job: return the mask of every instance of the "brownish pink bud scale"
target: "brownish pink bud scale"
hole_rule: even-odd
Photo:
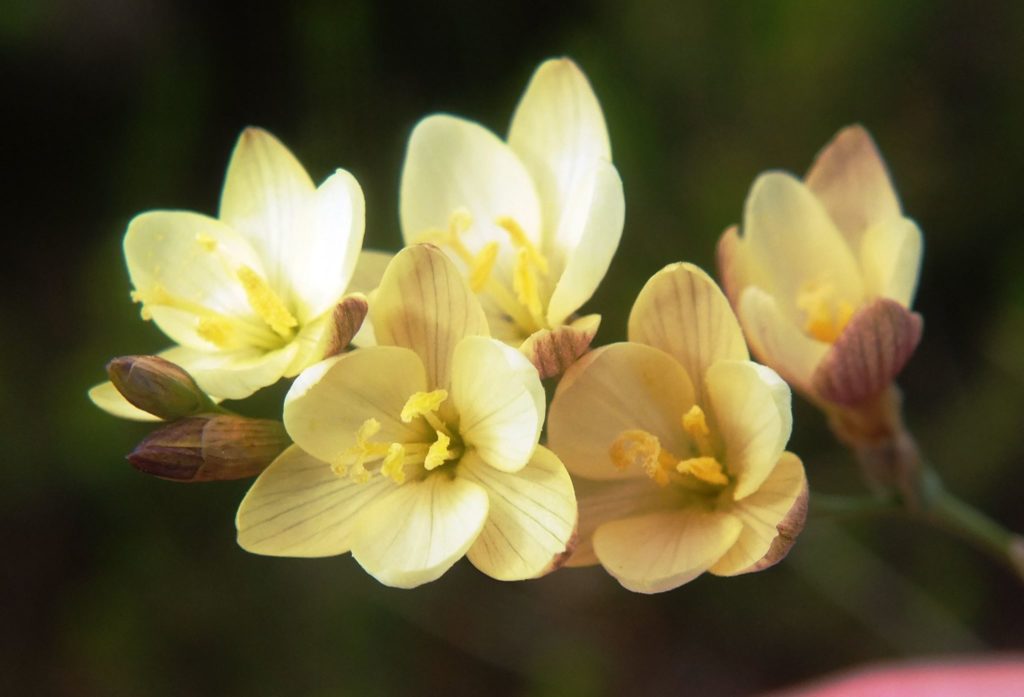
[[[203,415],[176,420],[149,434],[128,457],[129,462],[140,471],[162,478],[178,481],[196,482],[241,479],[258,475],[291,443],[281,423],[273,420],[255,419],[232,415]]]
[[[334,309],[325,352],[325,357],[329,357],[339,354],[345,350],[361,327],[368,312],[368,302],[366,297],[359,293],[353,293],[344,297],[340,303]]]
[[[177,365],[158,356],[123,356],[111,360],[106,367],[111,381],[120,393],[133,405],[164,420],[171,420],[193,415],[211,409],[213,405],[210,399],[199,387],[189,373]]]
[[[540,330],[529,337],[522,345],[520,349],[534,365],[542,379],[552,378],[561,375],[584,354],[588,351],[600,324],[600,315],[587,315],[568,325],[564,325],[548,330]]]

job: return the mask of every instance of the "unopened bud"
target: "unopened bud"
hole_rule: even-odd
[[[158,356],[125,356],[112,359],[106,367],[111,381],[120,393],[133,405],[164,420],[172,420],[211,410],[214,406],[211,400],[199,387],[189,373],[179,366]]]
[[[279,421],[249,418],[233,415],[205,415],[179,419],[164,426],[148,435],[127,458],[136,469],[158,477],[178,481],[196,482],[239,479],[256,476],[272,462],[291,442]]]

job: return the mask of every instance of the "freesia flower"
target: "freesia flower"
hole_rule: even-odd
[[[782,559],[802,526],[806,511],[806,481],[802,463],[796,455],[784,451],[791,429],[790,390],[773,370],[750,362],[741,331],[726,299],[712,279],[694,265],[672,264],[653,276],[638,296],[629,319],[628,342],[612,344],[587,354],[564,374],[552,403],[548,425],[549,443],[575,477],[580,503],[580,543],[568,565],[600,564],[629,590],[650,593],[673,589],[706,571],[725,576],[760,570]]]
[[[132,219],[123,242],[128,269],[134,288],[132,298],[142,305],[142,317],[155,322],[177,345],[160,355],[190,372],[201,388],[216,398],[240,399],[285,376],[289,377],[323,357],[331,317],[353,275],[364,234],[364,198],[357,181],[347,172],[339,169],[317,188],[294,156],[276,138],[261,129],[249,128],[241,134],[228,166],[218,219],[188,211],[149,211]],[[120,416],[144,419],[145,414],[128,404],[108,382],[92,390],[91,396],[98,405]]]
[[[495,337],[523,349],[546,375],[556,373],[588,348],[600,320],[596,314],[576,320],[573,314],[590,298],[606,272],[619,241],[624,223],[624,201],[621,180],[611,161],[611,151],[602,111],[582,71],[569,59],[548,60],[537,69],[514,114],[507,143],[477,123],[447,115],[432,115],[420,121],[411,135],[402,176],[400,207],[401,222],[405,243],[432,242],[447,252],[478,294]]]
[[[545,412],[545,396],[537,372],[521,353],[490,337],[484,312],[458,271],[439,249],[421,244],[401,251],[388,266],[370,311],[378,344],[319,362],[299,375],[285,399],[284,425],[295,443],[261,474],[241,504],[236,520],[239,545],[252,552],[274,556],[319,557],[349,552],[372,575],[389,586],[412,587],[436,579],[464,555],[482,572],[501,580],[530,579],[558,566],[576,528],[576,504],[571,480],[559,458],[538,443]]]
[[[803,182],[784,172],[766,172],[755,181],[746,202],[742,233],[732,226],[719,242],[719,264],[725,289],[737,313],[754,353],[818,404],[858,405],[881,393],[904,366],[921,338],[922,318],[909,310],[916,288],[922,252],[922,236],[916,224],[904,216],[882,160],[869,134],[858,125],[843,129],[820,154]]]

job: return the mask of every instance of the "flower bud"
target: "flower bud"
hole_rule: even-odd
[[[283,425],[278,421],[248,418],[235,415],[204,415],[178,419],[149,434],[127,458],[136,469],[161,478],[179,481],[196,482],[240,479],[255,476],[268,466],[290,443]]]
[[[133,405],[164,420],[172,420],[210,410],[214,406],[209,398],[199,387],[189,373],[177,365],[158,356],[123,356],[111,360],[106,367],[111,381],[120,393]]]

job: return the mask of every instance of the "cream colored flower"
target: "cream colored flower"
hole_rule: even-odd
[[[725,287],[755,354],[813,400],[849,405],[859,404],[883,391],[906,363],[921,337],[922,319],[910,311],[921,263],[922,237],[917,225],[903,214],[883,162],[869,134],[858,125],[843,129],[819,156],[803,182],[784,172],[769,172],[756,179],[746,203],[741,236],[735,227],[728,229],[719,244],[719,265]]]
[[[149,211],[132,219],[123,245],[133,288],[132,299],[142,304],[142,317],[153,321],[178,345],[160,355],[187,370],[204,390],[216,398],[239,399],[286,376],[296,375],[301,369],[322,358],[327,325],[354,272],[364,233],[364,198],[357,181],[347,172],[339,169],[317,188],[294,156],[270,133],[251,127],[242,133],[229,163],[217,218],[187,211]],[[130,406],[109,383],[95,388],[91,394],[96,404],[118,415],[139,418],[144,414]]]
[[[705,272],[689,264],[673,264],[653,276],[637,298],[629,320],[629,342],[613,344],[589,353],[566,372],[552,402],[548,424],[549,444],[575,476],[580,503],[580,543],[569,565],[601,564],[629,590],[650,593],[673,589],[706,571],[726,576],[762,569],[782,559],[802,525],[806,507],[806,480],[800,459],[784,450],[791,431],[790,390],[772,370],[750,362],[742,333],[724,295]]]
[[[530,579],[554,568],[565,554],[576,524],[576,506],[572,483],[559,458],[538,443],[545,412],[544,391],[534,368],[521,353],[489,337],[485,314],[458,271],[439,249],[419,244],[401,251],[388,267],[370,310],[378,344],[325,360],[300,374],[285,399],[284,424],[295,443],[260,476],[241,504],[236,520],[239,544],[251,552],[278,556],[317,557],[351,552],[358,563],[382,583],[410,588],[436,579],[464,555],[482,572],[501,580]]]
[[[432,115],[422,120],[411,134],[401,182],[401,224],[406,244],[429,241],[443,248],[462,271],[482,303],[495,336],[517,347],[530,337],[551,331],[573,323],[573,314],[589,299],[605,274],[620,239],[625,216],[621,181],[613,164],[603,113],[584,75],[571,60],[547,60],[536,71],[514,114],[507,143],[476,123],[448,115]],[[590,316],[572,329],[586,338],[585,349],[596,331],[599,316]]]

